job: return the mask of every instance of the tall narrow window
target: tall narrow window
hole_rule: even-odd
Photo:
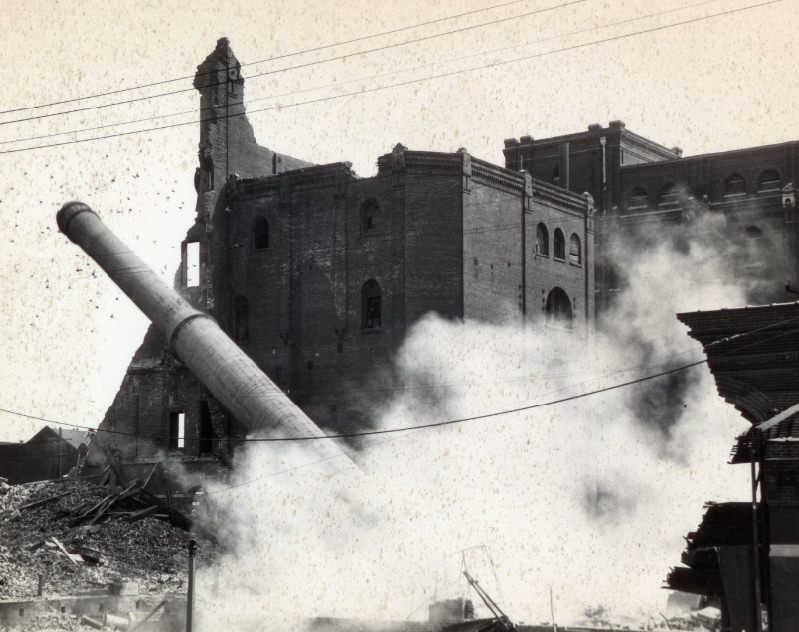
[[[769,191],[778,191],[781,187],[781,178],[779,174],[776,170],[767,170],[760,174],[758,185],[758,191],[762,192]]]
[[[272,173],[274,176],[277,172],[277,154],[273,152],[272,161]]]
[[[234,300],[234,318],[233,337],[237,342],[246,341],[249,337],[249,310],[248,299],[243,296],[236,296]]]
[[[170,412],[169,418],[168,449],[175,450],[182,450],[185,446],[185,414],[181,411]]]
[[[565,238],[563,232],[557,227],[554,232],[554,258],[556,259],[565,260]]]
[[[200,246],[199,242],[191,242],[186,244],[186,252],[185,273],[186,287],[196,287],[200,285]]]
[[[255,220],[253,226],[253,249],[259,250],[269,248],[269,224],[267,218],[258,216]]]
[[[736,173],[728,177],[725,181],[725,196],[744,195],[746,192],[745,180],[742,175]]]
[[[207,401],[203,400],[201,402],[199,449],[199,454],[211,453],[213,450],[213,427],[211,417],[210,409]]]
[[[548,257],[549,255],[549,236],[547,226],[543,223],[538,223],[536,231],[536,255]]]
[[[553,169],[552,176],[552,183],[556,185],[560,185],[559,166],[555,166]]]
[[[379,226],[379,215],[380,207],[376,200],[372,199],[369,199],[362,204],[360,213],[361,217],[361,229],[363,234],[373,230]]]
[[[582,257],[581,242],[579,238],[576,234],[572,234],[570,238],[569,251],[569,262],[575,264],[580,265],[582,261]]]
[[[379,284],[376,280],[372,279],[364,283],[361,292],[362,329],[371,329],[380,328],[382,324],[381,303],[381,289]]]

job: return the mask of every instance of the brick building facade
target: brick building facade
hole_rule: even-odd
[[[590,125],[585,132],[535,140],[528,136],[505,140],[506,168],[530,170],[533,176],[576,192],[589,191],[597,203],[596,272],[597,307],[600,311],[608,306],[614,292],[623,281],[623,271],[614,266],[612,253],[620,246],[628,246],[642,234],[658,231],[663,224],[680,225],[690,234],[698,214],[709,213],[722,220],[722,237],[729,244],[730,264],[739,278],[751,280],[750,303],[785,301],[784,284],[799,281],[799,229],[795,220],[795,183],[799,182],[799,141],[686,157],[679,148],[667,148],[632,132],[620,121],[611,121],[608,126]],[[756,283],[769,278],[772,283]]]
[[[225,38],[199,67],[194,84],[200,94],[201,115],[196,220],[182,244],[182,264],[174,284],[195,306],[211,314],[256,363],[318,423],[337,432],[368,426],[393,385],[392,358],[413,324],[431,311],[446,318],[520,322],[531,327],[569,327],[578,335],[589,335],[597,314],[608,306],[625,273],[613,264],[613,249],[667,224],[694,231],[696,216],[706,212],[722,219],[732,267],[742,277],[768,279],[751,301],[781,299],[783,284],[799,279],[799,243],[793,184],[799,175],[799,142],[684,158],[678,148],[670,149],[629,131],[621,121],[589,126],[586,132],[535,140],[528,136],[504,141],[505,167],[487,163],[461,149],[452,153],[413,151],[399,144],[378,159],[374,177],[358,178],[347,163],[316,165],[259,146],[244,111],[244,84],[239,65]],[[136,442],[105,434],[127,460],[148,460],[160,449],[178,448],[188,455],[225,455],[241,432],[234,421],[151,329],[134,357],[102,426],[140,435]]]
[[[368,426],[393,383],[392,358],[413,324],[431,311],[445,318],[528,323],[532,327],[555,326],[588,336],[594,321],[594,226],[592,198],[473,157],[464,149],[451,153],[412,151],[400,144],[377,160],[377,175],[359,179],[346,162],[315,166],[258,146],[243,110],[243,79],[226,39],[198,69],[195,85],[201,95],[202,120],[196,185],[198,194],[197,216],[182,245],[182,265],[175,284],[194,305],[211,314],[252,359],[319,424],[338,432]],[[180,448],[188,455],[227,454],[241,429],[169,350],[152,327],[133,359],[102,427],[139,434],[137,441],[106,433],[100,439],[118,448],[126,461],[147,462],[159,449]]]

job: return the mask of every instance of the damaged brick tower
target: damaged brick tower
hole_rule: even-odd
[[[100,427],[111,433],[100,433],[100,442],[111,449],[127,466],[144,472],[163,457],[163,451],[180,449],[191,455],[228,457],[231,445],[220,445],[220,440],[243,435],[215,399],[169,350],[167,342],[151,325],[128,367],[119,390]],[[175,277],[175,287],[195,307],[215,316],[213,249],[209,247],[220,188],[231,175],[253,177],[272,174],[310,164],[274,152],[257,144],[253,129],[245,115],[244,96],[244,81],[240,74],[240,63],[232,52],[227,38],[221,38],[214,50],[198,68],[193,85],[200,93],[200,139],[194,183],[197,194],[195,221],[181,245],[181,265]],[[88,465],[98,465],[106,459],[98,445],[94,445],[89,455]],[[217,459],[194,459],[194,465],[201,470],[206,466],[215,467]]]

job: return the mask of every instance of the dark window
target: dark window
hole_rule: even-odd
[[[581,243],[579,238],[576,234],[572,234],[570,238],[569,251],[569,262],[580,265],[582,261]]]
[[[199,452],[201,454],[213,452],[213,427],[211,417],[210,409],[207,401],[201,401]]]
[[[552,176],[552,183],[556,185],[559,185],[560,181],[559,172],[559,166],[555,166],[553,169]]]
[[[272,159],[272,173],[273,175],[277,173],[277,154],[273,154]]]
[[[648,207],[649,203],[648,198],[648,194],[646,190],[640,187],[635,187],[630,193],[628,197],[628,202],[627,209],[639,209]]]
[[[263,217],[256,217],[253,227],[253,249],[265,249],[269,247],[269,224],[267,219]]]
[[[378,282],[372,279],[364,283],[361,292],[362,322],[362,329],[373,329],[381,327],[381,290]]]
[[[565,238],[563,232],[559,229],[555,229],[554,234],[554,258],[557,259],[565,260]]]
[[[658,206],[665,206],[676,205],[678,201],[678,194],[676,186],[672,183],[666,183],[660,190],[658,197]]]
[[[361,228],[364,233],[372,230],[377,227],[380,208],[376,200],[371,199],[364,202],[361,208]]]
[[[726,179],[725,184],[725,195],[729,196],[736,195],[741,195],[745,194],[746,190],[745,180],[741,174],[733,174]]]
[[[571,329],[573,325],[573,315],[571,302],[565,291],[556,286],[548,295],[545,308],[547,321],[557,326]]]
[[[181,450],[184,448],[185,434],[185,414],[180,411],[172,411],[169,415],[168,449],[173,450]]]
[[[779,174],[776,170],[766,170],[759,176],[758,189],[760,191],[776,191],[781,189],[781,178]]]
[[[549,236],[547,226],[543,223],[539,223],[536,230],[536,254],[548,257],[549,255]]]
[[[249,337],[249,307],[247,298],[243,296],[236,296],[234,300],[234,319],[233,336],[235,341],[246,341]]]

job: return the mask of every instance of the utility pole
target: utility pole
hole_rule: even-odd
[[[62,474],[62,445],[63,441],[62,434],[62,429],[63,428],[59,427],[58,455],[58,478],[61,478]]]
[[[186,632],[192,632],[193,618],[194,586],[194,565],[197,546],[197,542],[193,539],[191,539],[188,546],[189,556],[188,579],[187,602],[186,625]]]

